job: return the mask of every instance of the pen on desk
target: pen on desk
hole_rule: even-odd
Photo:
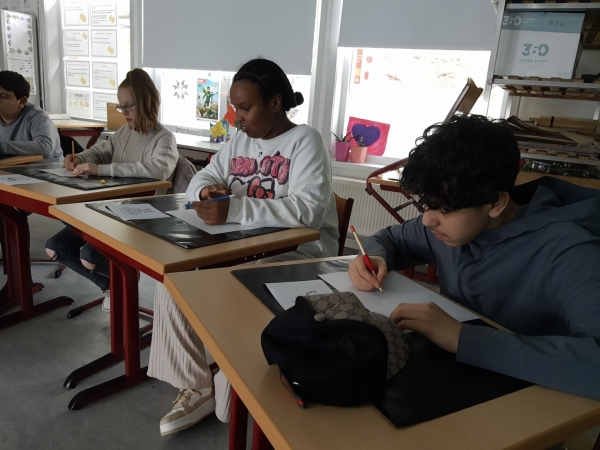
[[[370,258],[366,252],[365,251],[359,239],[354,227],[350,224],[350,229],[353,234],[356,241],[363,255],[363,260],[365,263],[367,267],[374,277],[377,279],[377,274],[376,276],[375,268]],[[381,287],[377,288],[382,292],[383,292]]]

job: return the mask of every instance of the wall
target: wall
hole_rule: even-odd
[[[53,112],[64,112],[63,90],[62,55],[61,22],[60,4],[59,0],[39,0],[40,4],[40,47],[42,70],[42,78],[44,79],[45,91],[45,104],[44,109]]]

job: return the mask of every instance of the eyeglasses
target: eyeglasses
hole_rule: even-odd
[[[119,113],[128,112],[128,113],[136,106],[134,102],[133,104],[119,105],[116,108],[116,109]]]

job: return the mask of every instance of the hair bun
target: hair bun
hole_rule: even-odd
[[[299,106],[303,104],[304,102],[304,98],[301,92],[294,92],[294,96],[296,104],[296,106]]]

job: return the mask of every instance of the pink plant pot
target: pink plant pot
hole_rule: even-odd
[[[336,161],[346,162],[348,161],[350,146],[351,148],[351,143],[349,142],[342,142],[336,141],[335,150],[336,148]]]
[[[368,147],[366,147],[352,146],[350,152],[350,161],[353,163],[363,163],[365,162],[368,150]]]

